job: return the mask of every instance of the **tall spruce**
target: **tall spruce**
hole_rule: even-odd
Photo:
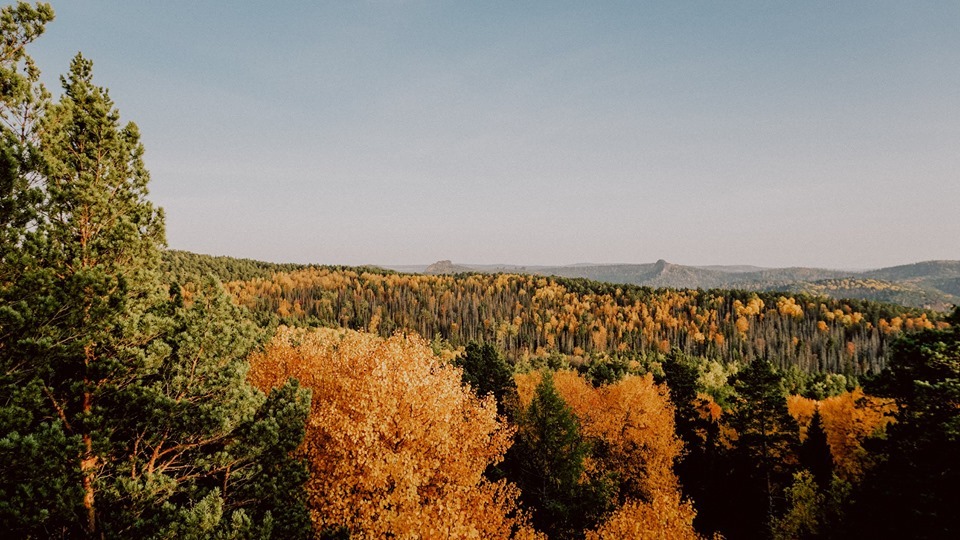
[[[464,383],[469,385],[478,396],[493,395],[497,402],[498,413],[504,416],[512,422],[515,418],[519,407],[519,400],[517,389],[512,370],[496,347],[490,343],[480,343],[472,341],[466,346],[464,355],[456,360],[456,365],[463,370],[462,378]]]
[[[833,476],[833,460],[819,408],[817,406],[810,421],[806,436],[799,449],[800,466],[811,472],[819,489],[824,492],[830,488]]]
[[[697,432],[702,421],[697,408],[699,384],[699,371],[695,362],[677,349],[673,349],[669,355],[662,362],[663,377],[658,378],[658,383],[665,383],[670,391],[670,397],[675,409],[675,421],[677,433],[688,447],[695,443],[699,439]]]
[[[731,456],[733,480],[742,491],[731,511],[736,518],[730,520],[722,532],[731,537],[765,538],[771,535],[770,527],[786,504],[785,489],[791,484],[793,471],[790,464],[795,457],[799,441],[798,425],[788,412],[783,384],[783,377],[767,360],[755,360],[735,376],[734,387],[737,394],[737,404],[729,422],[738,435]]]
[[[521,501],[533,512],[533,523],[536,529],[545,533],[551,538],[565,539],[582,537],[585,531],[596,526],[602,516],[611,509],[612,488],[606,477],[585,478],[585,461],[591,454],[590,444],[582,437],[577,417],[556,390],[551,372],[545,370],[532,401],[520,419],[515,442],[506,455],[504,467],[507,471],[507,478],[517,484],[521,491]]]
[[[158,265],[165,241],[163,214],[147,200],[148,176],[137,126],[123,124],[106,90],[93,84],[91,62],[78,54],[62,82],[64,95],[54,104],[39,83],[39,73],[23,49],[54,16],[49,6],[20,4],[2,9],[0,136],[0,188],[4,199],[0,208],[0,292],[0,527],[17,537],[236,536],[303,535],[307,529],[303,507],[297,510],[297,491],[303,479],[302,466],[286,456],[301,438],[309,397],[292,385],[267,398],[246,383],[246,355],[260,337],[215,283],[193,286],[187,299],[165,282]],[[291,492],[293,504],[288,503],[277,491]]]
[[[683,442],[685,452],[676,464],[675,469],[684,494],[692,500],[697,510],[695,522],[698,529],[707,533],[718,531],[729,497],[719,486],[723,485],[723,448],[720,442],[720,426],[718,422],[703,417],[698,407],[703,406],[704,402],[698,395],[700,372],[696,361],[675,348],[662,362],[663,375],[659,382],[665,383],[670,391],[670,399],[674,406],[676,432]]]

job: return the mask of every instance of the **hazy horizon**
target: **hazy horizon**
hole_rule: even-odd
[[[683,2],[649,5],[634,2],[454,3],[424,0],[329,3],[259,1],[217,5],[193,2],[132,3],[115,0],[52,2],[58,17],[30,49],[53,93],[77,50],[94,61],[94,82],[109,88],[124,120],[140,125],[152,176],[151,199],[166,210],[169,246],[175,249],[279,262],[338,264],[418,265],[444,259],[530,266],[558,266],[594,261],[600,264],[645,264],[661,259],[679,264],[864,269],[960,257],[960,2],[808,2],[777,5],[759,2]]]
[[[344,263],[320,261],[267,259],[222,253],[206,252],[193,252],[199,254],[217,257],[221,256],[255,260],[262,262],[281,264],[288,263],[295,264],[318,265],[375,266],[388,269],[426,267],[439,262],[450,261],[453,265],[469,267],[486,268],[496,267],[543,268],[587,266],[651,265],[663,260],[670,264],[700,268],[723,267],[750,267],[765,270],[792,268],[812,268],[826,270],[856,272],[864,272],[886,268],[922,263],[937,262],[960,262],[960,259],[930,259],[867,267],[836,267],[799,264],[784,266],[766,266],[748,263],[706,263],[679,261],[660,258],[651,260],[599,262],[591,261],[532,263],[502,261],[486,262],[452,260],[448,258],[440,258],[427,262],[399,263],[370,261],[354,263]],[[170,245],[171,250],[190,251]]]

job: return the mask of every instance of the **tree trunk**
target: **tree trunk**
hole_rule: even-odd
[[[84,494],[83,503],[87,513],[87,532],[93,536],[96,532],[96,525],[95,496],[94,480],[96,461],[92,448],[92,437],[88,434],[83,434],[84,450],[84,456],[81,462],[81,470],[83,477],[82,482]],[[89,394],[85,394],[85,409],[89,398]]]

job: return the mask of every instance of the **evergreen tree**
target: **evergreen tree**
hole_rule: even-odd
[[[456,360],[456,365],[463,370],[463,382],[471,387],[478,396],[493,395],[497,402],[498,413],[512,421],[515,417],[519,403],[516,383],[511,369],[495,346],[489,342],[481,344],[476,341],[472,341],[466,345],[465,354]]]
[[[609,485],[605,478],[595,478],[584,482],[585,460],[590,454],[590,446],[581,435],[576,416],[555,389],[552,374],[545,371],[531,403],[522,416],[514,445],[508,452],[505,467],[508,471],[508,478],[517,484],[521,491],[521,501],[533,512],[533,523],[536,529],[546,533],[549,537],[558,539],[581,537],[585,531],[594,527],[605,513],[611,509]]]
[[[857,491],[849,529],[868,536],[928,539],[957,537],[960,533],[960,516],[956,508],[960,471],[957,460],[960,455],[960,308],[956,308],[949,318],[950,329],[928,330],[902,337],[895,344],[890,366],[868,390],[875,395],[895,398],[897,406],[896,422],[887,428],[887,438],[870,441],[868,448],[881,458],[881,462],[869,472]]]
[[[675,348],[662,362],[663,378],[657,382],[666,384],[670,391],[670,396],[675,408],[675,421],[677,433],[688,447],[696,442],[698,438],[696,434],[700,423],[700,415],[696,409],[698,386],[699,371],[694,361]]]
[[[723,530],[730,537],[747,537],[758,538],[769,537],[771,524],[785,504],[784,489],[791,484],[792,471],[789,464],[797,450],[799,434],[796,422],[788,413],[781,376],[767,360],[754,360],[735,377],[734,387],[738,395],[738,402],[730,423],[738,435],[732,455],[733,483],[741,489],[734,512]]]
[[[721,487],[723,480],[721,463],[724,457],[719,440],[719,423],[702,417],[697,407],[702,403],[698,396],[699,382],[699,370],[695,361],[675,348],[662,362],[663,380],[670,390],[670,400],[674,404],[676,432],[684,443],[685,452],[676,465],[675,469],[685,495],[693,500],[697,513],[695,520],[698,529],[708,533],[717,531],[722,519],[719,515],[726,511],[725,504],[730,499]]]
[[[20,5],[2,10],[2,78],[0,182],[4,197],[0,217],[0,463],[0,524],[8,534],[22,537],[165,536],[267,536],[276,531],[292,537],[306,533],[296,492],[303,479],[302,467],[287,456],[300,440],[308,405],[308,396],[292,385],[267,398],[246,383],[246,355],[261,337],[215,283],[192,288],[188,300],[165,284],[159,266],[164,240],[163,214],[147,200],[148,175],[136,125],[122,124],[106,90],[92,84],[92,63],[78,54],[63,80],[64,96],[55,104],[37,82],[40,74],[21,50],[53,16],[48,5]]]
[[[4,8],[0,14],[0,32],[3,38],[0,45],[0,126],[0,214],[0,259],[4,264],[0,266],[0,287],[15,276],[7,274],[8,264],[20,258],[19,250],[24,236],[36,219],[37,203],[42,198],[42,190],[31,182],[38,166],[38,147],[35,127],[50,97],[39,80],[40,73],[25,52],[25,46],[44,33],[45,24],[53,19],[53,9],[47,4],[30,5],[22,2],[16,6]]]
[[[801,466],[811,472],[820,490],[824,492],[830,488],[833,475],[833,460],[820,413],[819,406],[814,412],[809,425],[806,438],[800,446],[799,455]]]
[[[587,363],[577,366],[576,369],[590,381],[593,386],[598,387],[605,385],[613,384],[623,379],[630,371],[629,362],[620,356],[611,356],[594,354],[592,359]]]
[[[106,484],[100,511],[110,519],[100,527],[109,536],[170,536],[198,530],[238,536],[274,537],[303,537],[310,528],[303,485],[307,476],[305,463],[290,457],[303,438],[310,397],[292,381],[265,396],[247,383],[247,353],[261,338],[260,332],[212,279],[200,284],[188,284],[184,289],[190,300],[185,302],[175,286],[166,319],[170,325],[163,338],[169,351],[154,372],[142,373],[139,382],[112,396],[116,401],[103,404],[105,409],[132,409],[139,413],[123,421],[114,421],[113,443],[120,460],[114,465],[120,474],[118,481]]]

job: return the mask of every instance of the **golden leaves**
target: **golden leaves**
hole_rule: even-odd
[[[637,376],[629,375],[618,382],[595,388],[575,371],[561,370],[553,375],[556,390],[577,416],[583,436],[602,442],[606,451],[598,466],[605,471],[616,473],[625,491],[624,495],[640,497],[659,491],[675,489],[677,481],[672,469],[675,460],[682,450],[682,443],[675,434],[674,410],[664,387],[655,384],[652,375]],[[516,376],[520,402],[524,407],[528,406],[541,376],[535,372]]]
[[[313,390],[312,409],[302,450],[310,462],[311,477],[307,485],[312,517],[317,528],[344,526],[359,538],[507,538],[532,537],[525,516],[516,509],[517,488],[503,482],[491,483],[481,476],[488,464],[499,462],[509,445],[513,430],[498,420],[493,398],[479,399],[461,385],[461,371],[435,357],[427,342],[417,337],[394,336],[386,341],[370,334],[326,329],[309,331],[281,328],[266,350],[252,360],[251,380],[261,388],[269,388],[292,376]]]
[[[787,400],[789,413],[798,421],[801,432],[801,440],[805,438],[806,432],[815,410],[819,408],[835,468],[836,473],[839,477],[849,481],[856,481],[870,465],[869,457],[861,445],[867,437],[877,435],[892,422],[896,408],[894,400],[865,395],[860,387],[852,391],[818,401],[798,396],[789,396]]]
[[[893,415],[896,410],[894,400],[865,395],[860,387],[850,392],[826,399],[820,404],[820,411],[838,476],[847,480],[857,480],[870,465],[869,457],[861,445],[868,436],[876,435],[894,420]]]
[[[781,315],[790,316],[797,318],[803,317],[803,311],[801,306],[797,304],[795,298],[791,297],[786,297],[780,296],[777,301],[777,307],[778,311]]]
[[[649,502],[629,500],[619,508],[595,531],[591,531],[586,535],[587,540],[620,540],[624,539],[647,540],[695,540],[700,538],[693,528],[693,520],[696,513],[690,501],[681,501],[677,490],[654,493]]]
[[[759,297],[755,295],[751,297],[746,305],[742,304],[739,300],[734,300],[734,311],[737,316],[757,316],[761,314],[764,308],[764,302]]]

